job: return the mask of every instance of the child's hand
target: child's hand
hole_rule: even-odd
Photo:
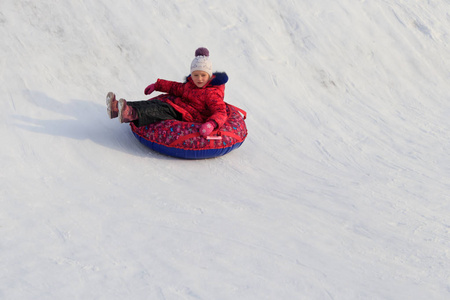
[[[146,87],[144,91],[145,95],[149,95],[150,94],[155,90],[155,83],[153,83]]]
[[[216,126],[215,122],[213,121],[209,121],[201,125],[199,132],[203,137],[207,137],[208,135],[212,133],[212,132]]]

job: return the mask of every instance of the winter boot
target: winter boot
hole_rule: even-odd
[[[124,99],[120,99],[119,102],[119,119],[121,123],[128,123],[138,119],[138,115],[136,109],[128,105],[127,106],[127,101]]]
[[[118,107],[118,102],[114,93],[113,92],[109,92],[106,97],[107,113],[110,119],[112,119],[118,117],[119,110]]]

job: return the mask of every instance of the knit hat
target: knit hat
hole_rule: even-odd
[[[190,71],[191,75],[194,71],[200,70],[198,71],[203,71],[209,74],[210,77],[212,77],[212,63],[209,57],[209,51],[207,48],[201,47],[195,51],[195,57],[191,64]]]

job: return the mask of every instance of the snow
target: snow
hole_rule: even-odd
[[[450,17],[448,0],[414,1],[399,0],[351,1],[235,1],[100,1],[2,0],[0,19],[0,91],[3,96],[0,127],[2,142],[0,149],[0,299],[398,299],[447,299],[450,295],[450,155]],[[249,135],[242,147],[219,159],[188,161],[163,156],[144,147],[132,136],[129,127],[107,118],[104,98],[109,90],[129,100],[146,99],[143,89],[158,78],[180,81],[187,75],[196,47],[208,47],[215,71],[227,71],[226,101],[247,110]]]

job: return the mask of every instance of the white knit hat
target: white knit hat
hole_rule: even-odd
[[[209,57],[209,51],[207,48],[201,47],[202,48],[198,48],[195,52],[195,57],[191,64],[190,71],[191,75],[194,71],[200,70],[198,71],[203,71],[209,74],[210,77],[212,77],[212,63]]]

